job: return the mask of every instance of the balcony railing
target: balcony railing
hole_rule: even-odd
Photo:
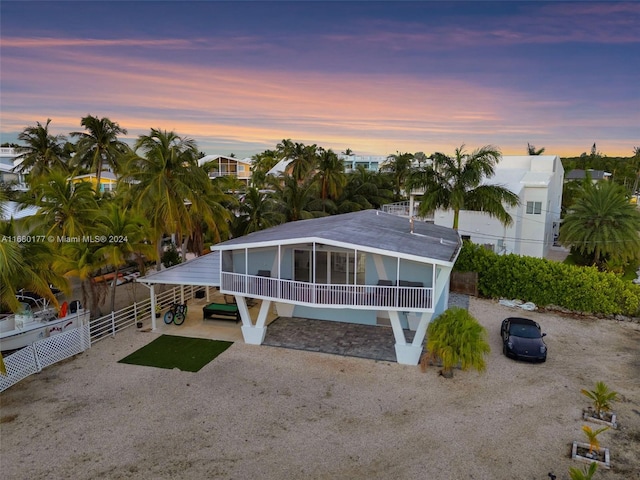
[[[416,310],[433,311],[433,288],[418,287],[365,285],[320,284],[225,272],[221,273],[221,289],[226,292],[252,297],[309,305],[332,307],[340,306],[351,307],[358,307],[366,309]]]

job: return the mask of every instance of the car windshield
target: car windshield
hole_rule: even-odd
[[[524,338],[538,338],[541,336],[538,328],[533,325],[517,324],[511,324],[509,331],[510,335],[519,337]]]

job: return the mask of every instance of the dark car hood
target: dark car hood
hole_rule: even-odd
[[[518,352],[532,354],[539,354],[541,346],[545,345],[541,338],[533,338],[535,339],[518,337],[514,336],[510,336],[510,340],[513,345],[513,350]]]

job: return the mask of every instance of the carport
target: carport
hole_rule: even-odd
[[[220,276],[219,272],[220,256],[219,252],[212,252],[210,253],[160,271],[156,271],[149,273],[143,277],[136,278],[136,282],[140,283],[149,288],[150,292],[151,312],[155,312],[156,304],[156,293],[155,289],[156,285],[170,285],[179,286],[181,290],[181,295],[180,302],[185,303],[184,286],[205,287],[205,297],[208,302],[210,299],[210,288],[219,288],[220,284]],[[157,328],[155,315],[151,315],[152,331]]]

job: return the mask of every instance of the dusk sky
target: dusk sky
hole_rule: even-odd
[[[282,138],[341,151],[349,148],[358,154],[388,155],[397,152],[451,153],[463,143],[470,149],[493,143],[505,154],[525,154],[528,142],[549,153],[568,157],[590,151],[593,142],[607,156],[632,156],[634,146],[640,146],[640,2],[360,2],[72,1],[36,2],[1,0],[0,142],[15,142],[20,130],[51,118],[51,130],[56,134],[82,130],[79,119],[89,114],[112,119],[128,130],[127,141],[156,127],[195,139],[201,152],[245,157],[273,148]]]

